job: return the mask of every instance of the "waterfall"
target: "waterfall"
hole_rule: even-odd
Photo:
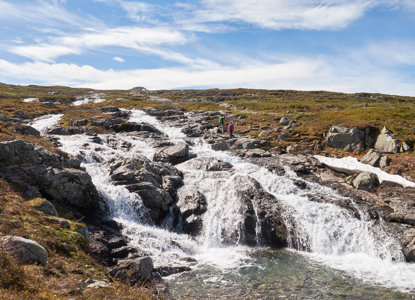
[[[124,226],[123,233],[131,238],[131,245],[152,256],[156,266],[185,264],[189,257],[195,258],[200,265],[205,264],[216,266],[220,268],[234,268],[250,261],[249,248],[239,245],[242,219],[240,212],[241,205],[235,192],[234,180],[235,176],[248,176],[258,181],[264,190],[272,195],[282,203],[284,210],[283,217],[289,233],[289,244],[299,250],[309,250],[298,252],[309,258],[367,281],[405,290],[414,290],[415,265],[405,263],[397,241],[386,234],[381,225],[370,220],[355,206],[356,211],[360,214],[360,219],[355,218],[349,211],[333,204],[310,201],[309,195],[318,195],[333,201],[352,201],[327,188],[308,181],[306,192],[300,189],[293,183],[301,179],[287,167],[285,176],[280,176],[271,172],[266,169],[225,152],[215,151],[201,139],[192,139],[193,145],[190,150],[198,159],[213,158],[232,164],[232,170],[209,172],[195,167],[193,159],[175,166],[184,173],[184,186],[178,190],[178,197],[184,197],[193,191],[199,191],[204,194],[207,200],[207,211],[203,217],[203,228],[201,233],[196,239],[153,226],[146,216],[146,210],[139,196],[112,182],[105,162],[113,158],[131,158],[137,155],[143,155],[152,160],[155,150],[148,140],[131,134],[120,133],[96,136],[103,142],[94,144],[89,137],[84,135],[70,136],[58,136],[62,150],[79,158],[99,191],[107,198],[113,218]],[[175,143],[184,143],[185,136],[179,129],[165,124],[139,110],[133,110],[130,118],[130,122],[148,122],[163,132]],[[52,121],[51,116],[47,124],[41,120],[34,122],[33,126],[45,131]],[[118,146],[126,142],[132,146],[128,150]],[[255,232],[260,233],[258,221]],[[59,119],[56,115],[52,117],[57,123]],[[257,233],[257,242],[261,237]]]

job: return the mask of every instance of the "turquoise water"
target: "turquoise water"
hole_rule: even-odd
[[[334,270],[312,261],[298,252],[286,250],[270,250],[256,249],[249,253],[250,260],[243,263],[237,268],[229,269],[221,269],[210,266],[203,266],[193,271],[181,274],[167,280],[173,299],[369,299],[415,299],[415,294],[407,293],[364,282],[349,276],[342,271]]]

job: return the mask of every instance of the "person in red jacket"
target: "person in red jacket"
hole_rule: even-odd
[[[228,129],[230,136],[231,139],[233,137],[234,125],[232,121],[231,120],[228,126]]]

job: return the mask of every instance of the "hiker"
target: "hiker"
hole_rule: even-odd
[[[223,116],[220,116],[219,121],[220,126],[221,124],[222,130],[222,134],[226,133],[225,132],[225,125]]]
[[[230,138],[231,138],[233,137],[234,125],[232,121],[231,120],[228,126],[228,129],[230,134]]]

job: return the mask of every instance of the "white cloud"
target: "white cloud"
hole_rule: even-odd
[[[143,2],[124,1],[120,1],[120,4],[123,9],[127,12],[129,18],[133,19],[133,20],[141,22],[144,21],[149,21],[152,19],[148,16],[153,10],[153,6],[147,3]]]
[[[121,63],[125,62],[125,59],[124,59],[120,57],[116,56],[117,57],[113,57],[113,60]]]
[[[46,1],[42,0],[26,1],[13,1],[13,3],[4,0],[0,0],[0,21],[6,21],[15,23],[22,22],[26,24],[37,24],[43,27],[66,26],[74,26],[78,27],[91,26],[98,26],[103,23],[90,15],[86,16],[81,16],[70,13],[60,5],[57,3],[65,1]]]
[[[125,27],[120,27],[100,31],[60,37],[51,38],[49,43],[42,43],[35,45],[27,45],[11,47],[9,51],[19,55],[31,58],[30,59],[51,62],[61,56],[71,54],[80,54],[89,49],[94,49],[111,46],[130,48],[147,53],[155,54],[167,59],[189,63],[193,61],[178,53],[171,51],[162,50],[157,46],[170,45],[183,45],[193,38],[191,36],[187,36],[178,31],[165,28]]]
[[[316,90],[325,90],[347,92],[377,92],[415,96],[415,87],[412,82],[408,82],[407,77],[395,69],[394,65],[389,66],[378,63],[390,53],[388,49],[393,47],[393,43],[380,43],[377,54],[373,56],[373,45],[332,56],[302,57],[290,57],[282,55],[276,55],[283,61],[278,63],[274,62],[250,60],[233,67],[216,65],[198,69],[187,67],[122,70],[99,70],[90,66],[80,66],[73,64],[53,64],[42,62],[16,64],[0,59],[0,81],[35,82],[39,84],[58,84],[80,87],[89,87],[103,89],[118,88],[130,88],[136,86],[144,86],[150,89],[166,89],[192,87],[208,87],[231,88],[239,87],[281,89]],[[396,59],[406,65],[413,62],[412,58],[401,58]],[[381,53],[381,49],[385,49],[385,53]]]
[[[264,0],[260,1],[254,0],[201,0],[202,7],[194,12],[195,16],[194,21],[201,22],[242,22],[252,24],[264,28],[268,28],[277,30],[286,29],[311,29],[315,30],[332,29],[340,29],[345,27],[363,15],[363,13],[375,4],[375,0],[315,0],[311,1],[307,0]]]

